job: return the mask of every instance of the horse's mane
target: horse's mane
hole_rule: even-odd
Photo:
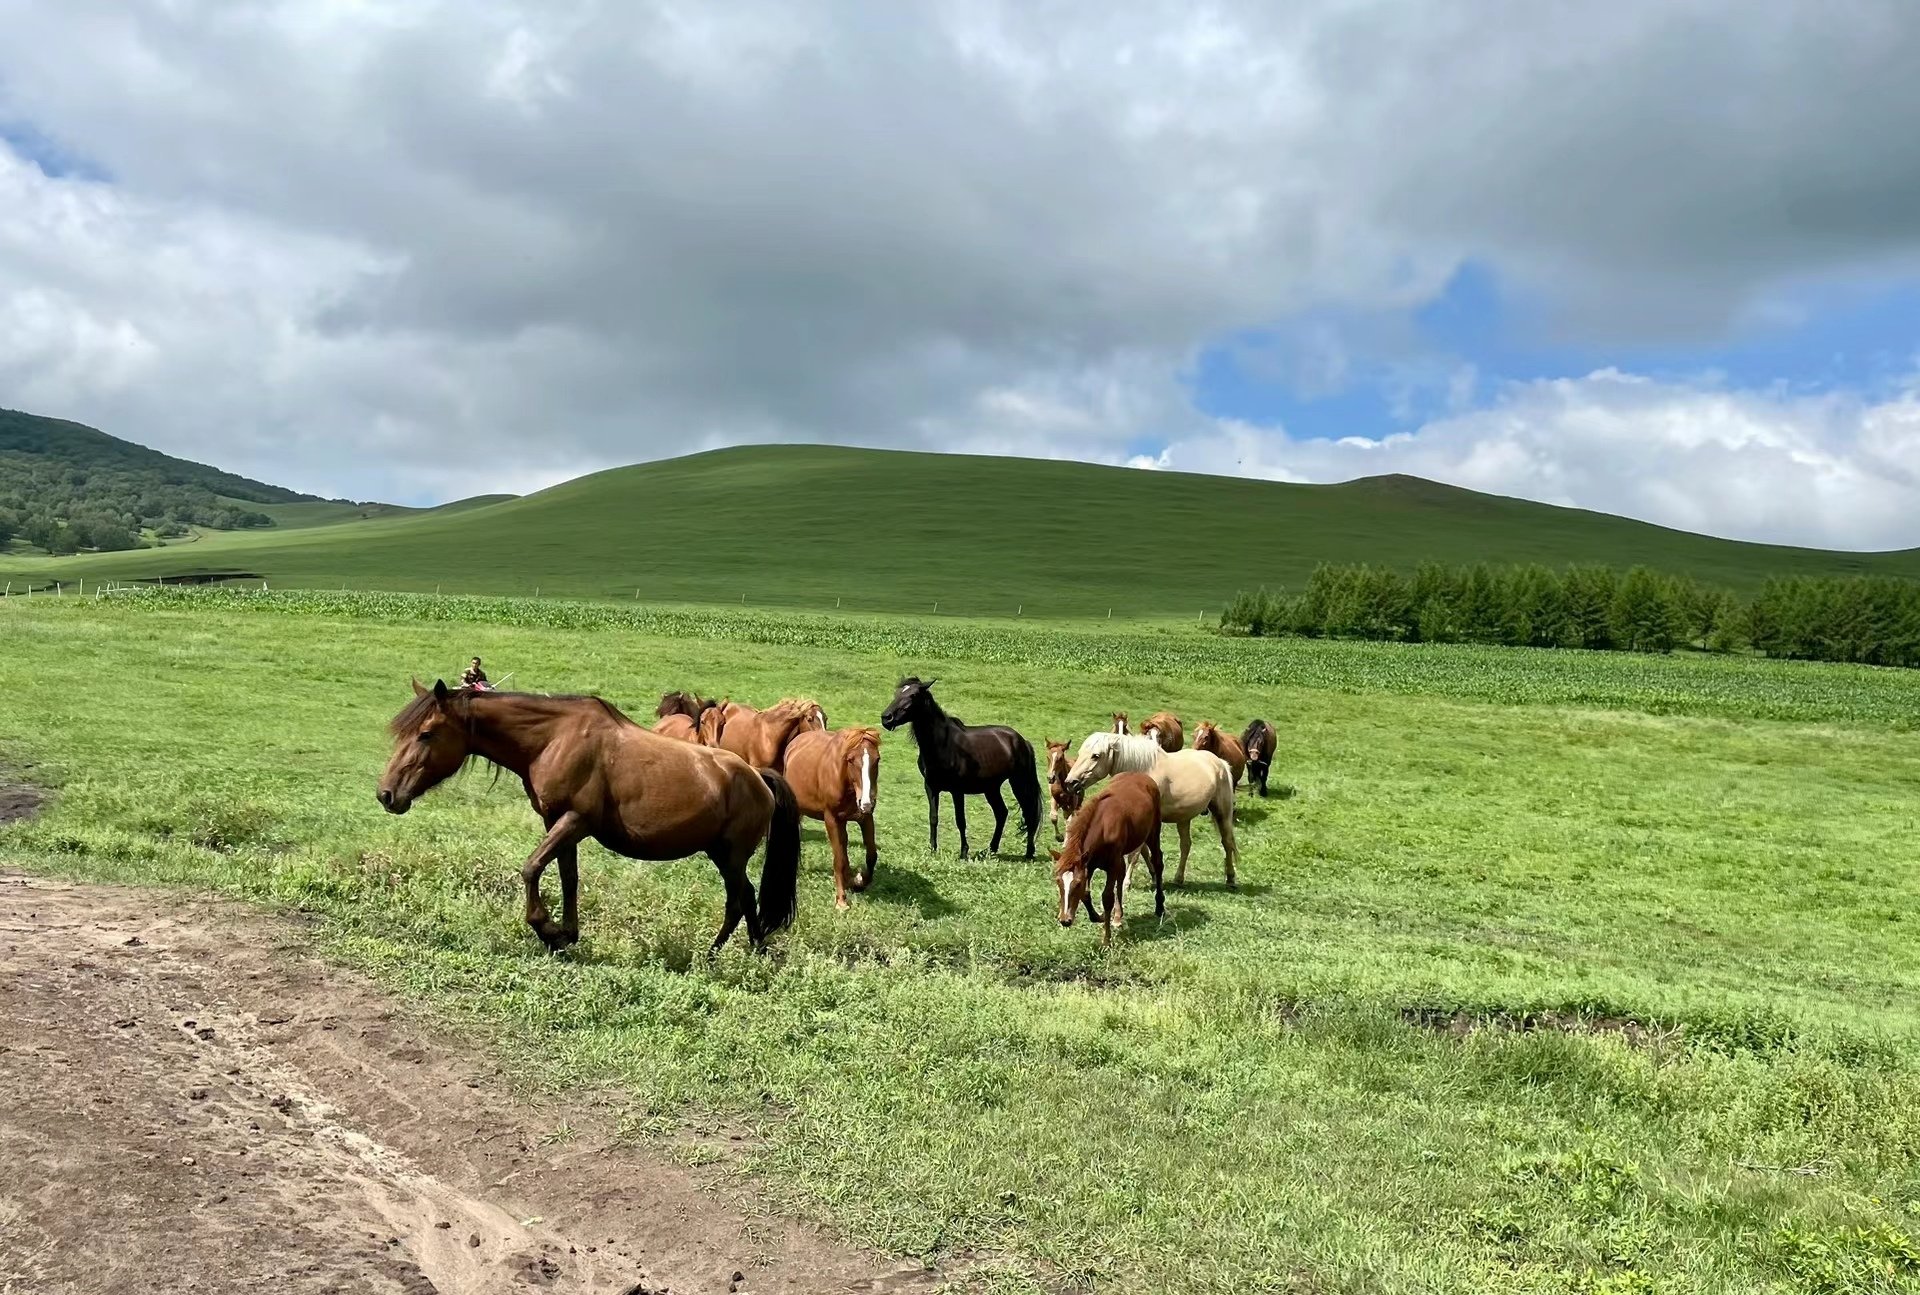
[[[464,688],[447,692],[447,703],[453,713],[464,722],[471,723],[472,707],[484,697],[488,704],[504,701],[530,702],[593,703],[617,723],[634,724],[632,720],[605,698],[587,694],[541,694],[492,690],[478,692]],[[440,697],[430,690],[416,696],[389,724],[389,733],[396,738],[404,737],[418,730],[430,715],[441,706]]]
[[[1112,748],[1117,758],[1116,772],[1138,771],[1145,772],[1166,754],[1152,738],[1134,734],[1119,734],[1108,731],[1099,731],[1087,735],[1080,744],[1079,755],[1082,759],[1089,754]]]
[[[881,741],[879,729],[869,726],[859,726],[840,731],[842,754],[846,755],[851,754],[854,749],[870,741],[877,747]]]
[[[701,698],[683,691],[663,692],[655,715],[662,718],[674,714],[680,714],[697,721],[702,713],[718,704],[711,699]]]

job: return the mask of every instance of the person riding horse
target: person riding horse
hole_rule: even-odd
[[[460,675],[460,687],[478,690],[488,690],[490,686],[487,676],[482,668],[481,660],[478,656],[471,658],[471,663]]]

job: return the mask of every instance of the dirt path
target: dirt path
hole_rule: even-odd
[[[365,981],[311,957],[291,925],[241,907],[155,891],[61,883],[0,873],[0,1292],[392,1293],[410,1295],[529,1291],[623,1295],[934,1290],[939,1278],[843,1247],[808,1227],[727,1204],[696,1172],[613,1140],[607,1110],[592,1103],[536,1105],[512,1096],[477,1055],[414,1019]]]

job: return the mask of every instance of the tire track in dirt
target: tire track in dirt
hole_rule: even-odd
[[[169,1291],[477,1295],[511,1290],[573,1295],[931,1291],[953,1278],[841,1245],[818,1230],[721,1197],[703,1175],[616,1140],[611,1105],[583,1097],[542,1104],[513,1096],[476,1054],[408,1015],[365,980],[313,958],[291,924],[230,904],[131,888],[69,884],[0,872],[0,1293]]]

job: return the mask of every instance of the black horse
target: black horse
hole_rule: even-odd
[[[984,794],[996,817],[989,853],[998,852],[1008,815],[999,787],[1008,782],[1022,809],[1027,838],[1026,859],[1033,859],[1040,814],[1040,792],[1034,753],[1030,743],[1012,728],[1001,726],[969,727],[943,711],[930,692],[934,681],[909,677],[900,683],[895,696],[881,716],[881,724],[890,731],[909,723],[919,750],[919,763],[929,803],[930,850],[937,850],[938,803],[941,792],[951,793],[963,859],[968,852],[964,794]]]
[[[1277,735],[1272,726],[1262,719],[1254,719],[1246,728],[1241,739],[1246,759],[1246,774],[1249,787],[1257,786],[1262,798],[1268,796],[1268,779],[1271,762],[1277,743]]]

